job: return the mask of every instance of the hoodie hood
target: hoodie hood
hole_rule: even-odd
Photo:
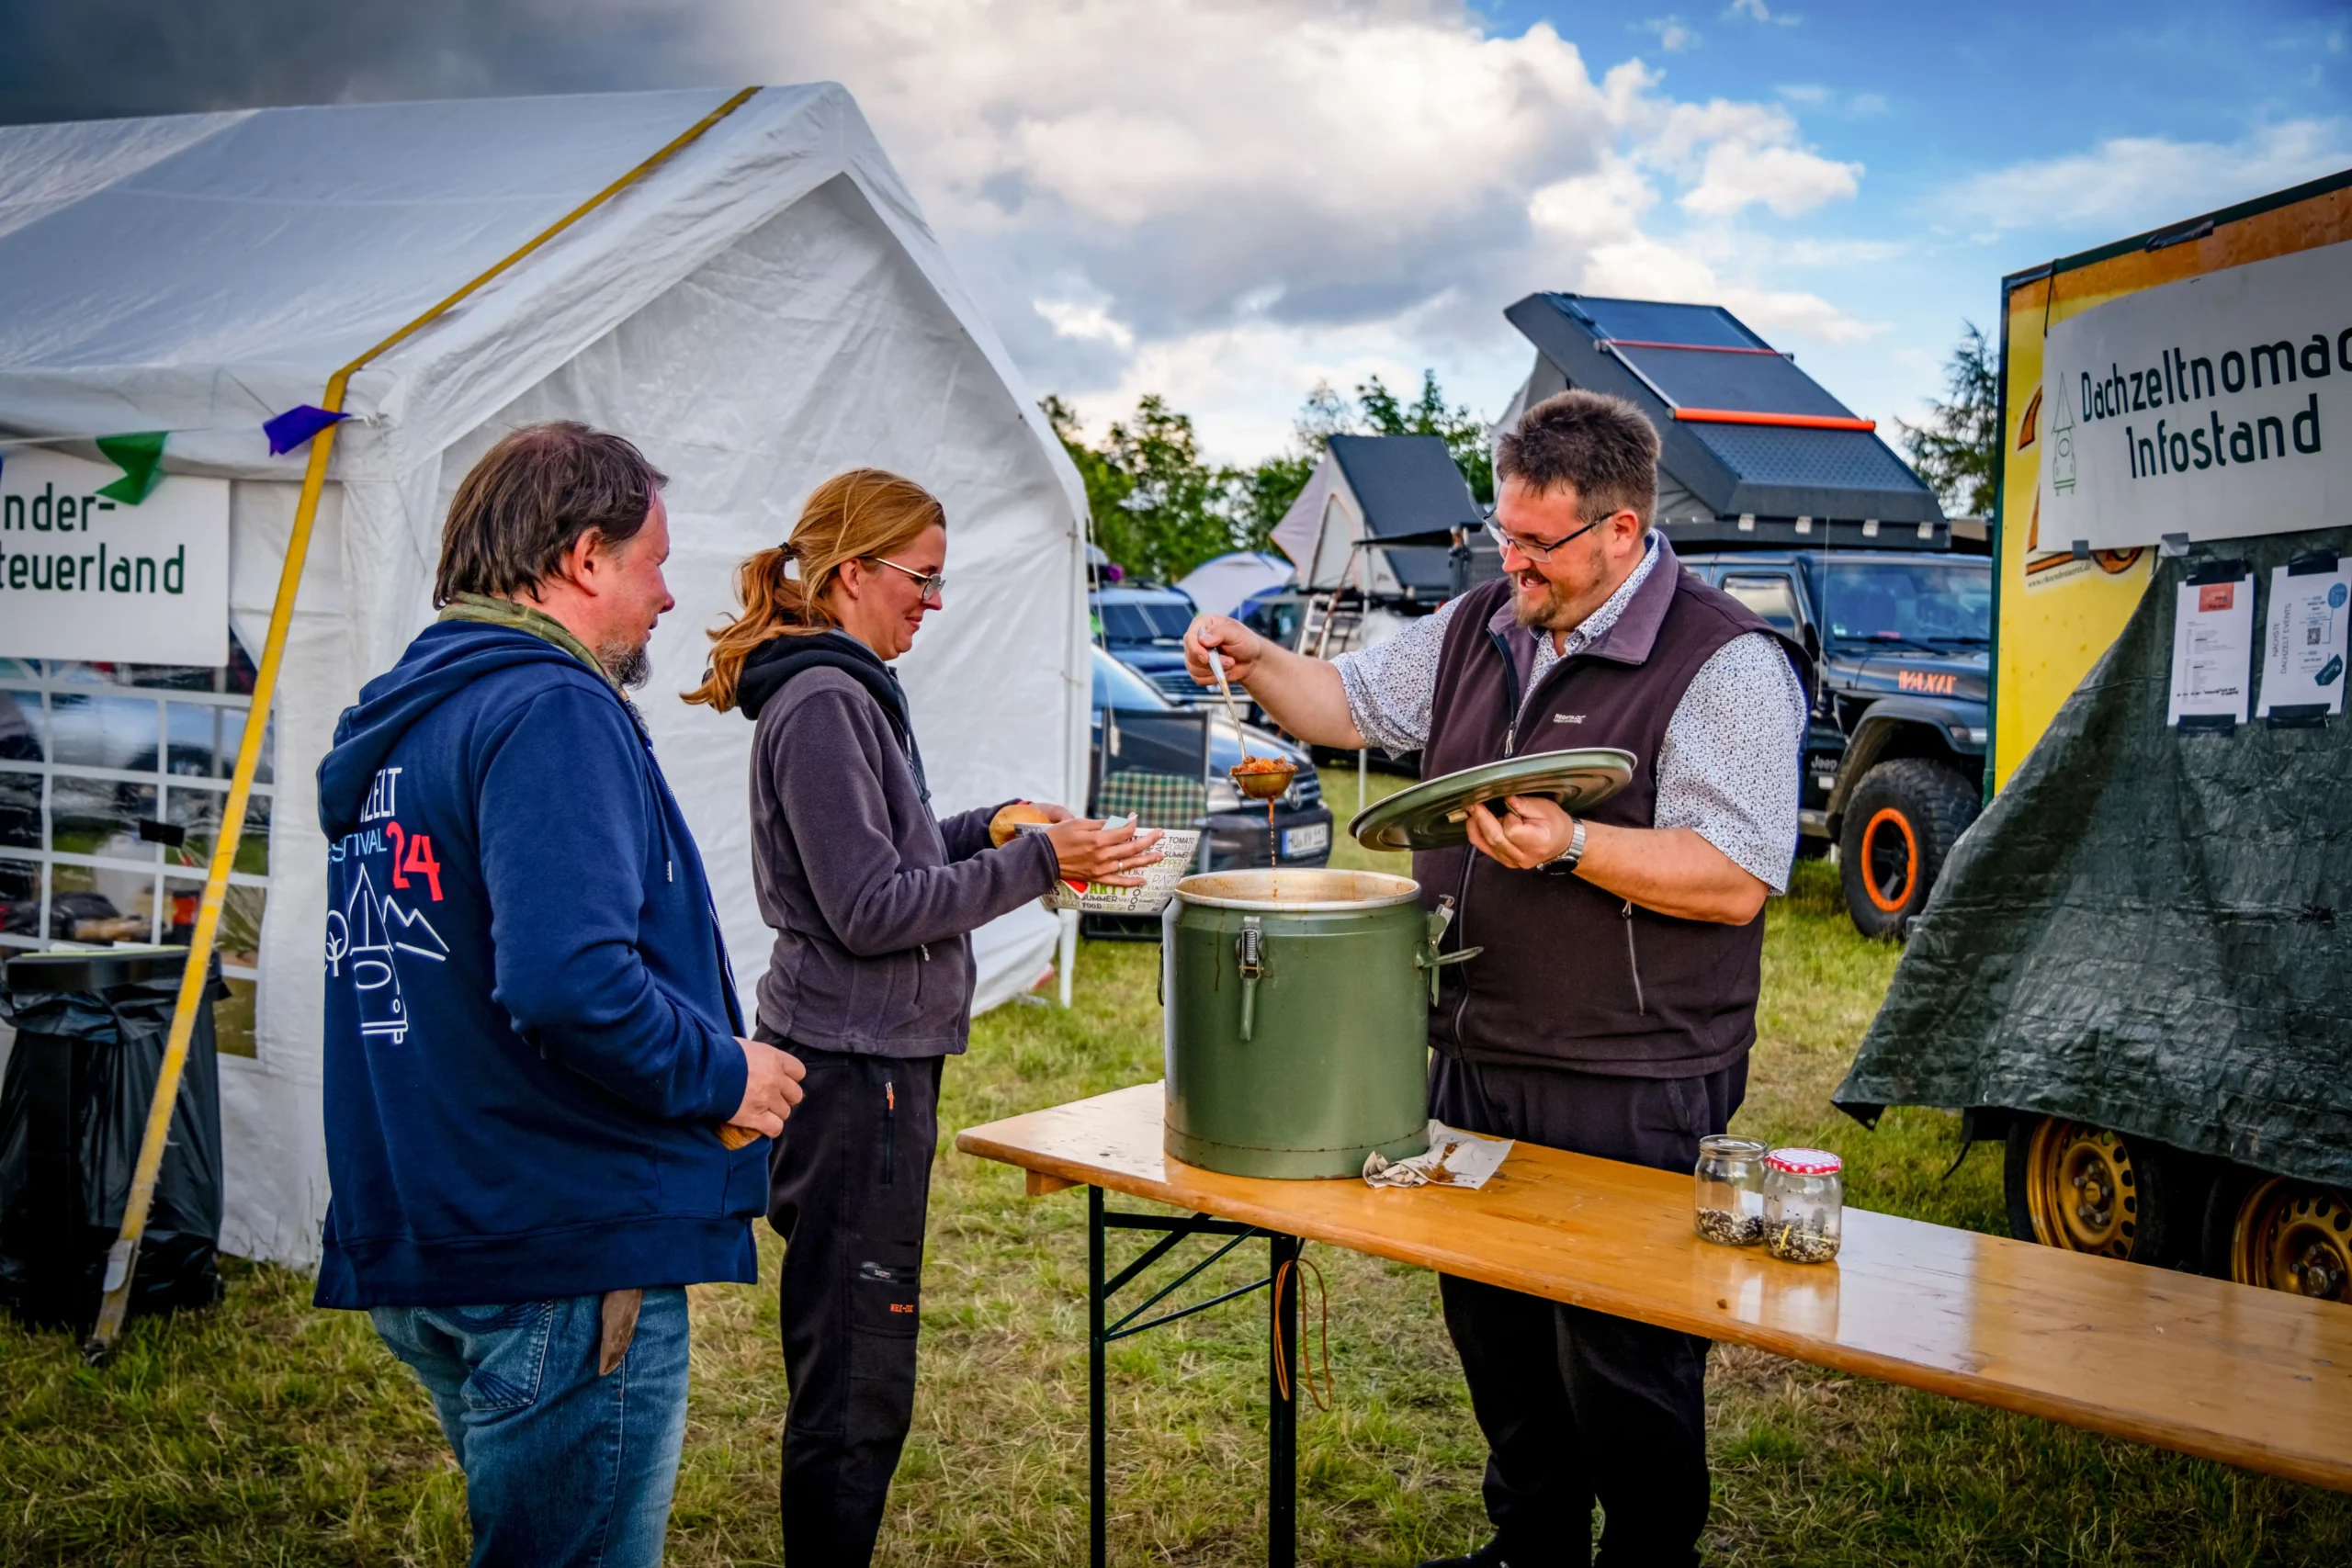
[[[457,691],[475,682],[515,666],[543,664],[574,674],[582,681],[609,694],[611,688],[582,665],[575,657],[536,635],[517,629],[470,622],[452,621],[435,624],[418,636],[394,668],[364,685],[358,702],[345,710],[338,721],[333,747],[320,763],[317,777],[321,829],[331,840],[358,830],[369,789],[389,754],[417,722]]]
[[[894,671],[867,646],[837,628],[812,635],[778,637],[760,646],[747,656],[738,680],[737,703],[745,718],[756,722],[762,708],[795,677],[812,669],[837,669],[857,681],[877,701],[907,754],[925,804],[931,797],[904,692]]]

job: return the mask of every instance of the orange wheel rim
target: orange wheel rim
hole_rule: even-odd
[[[1917,842],[1913,829],[1902,812],[1892,807],[1881,808],[1867,823],[1861,839],[1862,875],[1868,897],[1880,911],[1890,914],[1899,913],[1909,901],[1917,878],[1919,859]],[[1903,847],[1902,874],[1892,897],[1882,890],[1876,870],[1876,852],[1880,830],[1890,823],[1900,835]]]

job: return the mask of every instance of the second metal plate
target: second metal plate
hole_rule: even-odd
[[[1358,814],[1350,824],[1351,834],[1368,849],[1392,851],[1446,848],[1467,842],[1467,812],[1476,805],[1515,795],[1551,797],[1574,815],[1611,796],[1630,782],[1636,758],[1623,750],[1597,748],[1544,752],[1509,758],[1424,781],[1385,799]]]

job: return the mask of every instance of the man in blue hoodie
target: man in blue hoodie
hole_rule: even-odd
[[[322,1306],[368,1309],[380,1336],[420,1375],[467,1479],[476,1564],[659,1564],[683,1435],[687,1390],[687,1283],[757,1278],[751,1220],[766,1208],[766,1145],[799,1097],[800,1064],[744,1032],[702,862],[623,687],[643,682],[646,641],[671,601],[661,570],[670,545],[658,474],[628,441],[573,423],[520,428],[495,444],[458,486],[446,526],[435,595],[443,614],[343,716],[318,776],[321,822],[329,841],[324,1098],[331,1199],[316,1301]]]

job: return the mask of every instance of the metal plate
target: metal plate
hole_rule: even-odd
[[[1572,814],[1586,810],[1614,795],[1631,780],[1635,756],[1616,749],[1579,749],[1511,757],[1425,781],[1383,800],[1355,816],[1349,831],[1367,849],[1388,851],[1447,848],[1467,842],[1466,815],[1471,807],[1513,795],[1551,797]]]

